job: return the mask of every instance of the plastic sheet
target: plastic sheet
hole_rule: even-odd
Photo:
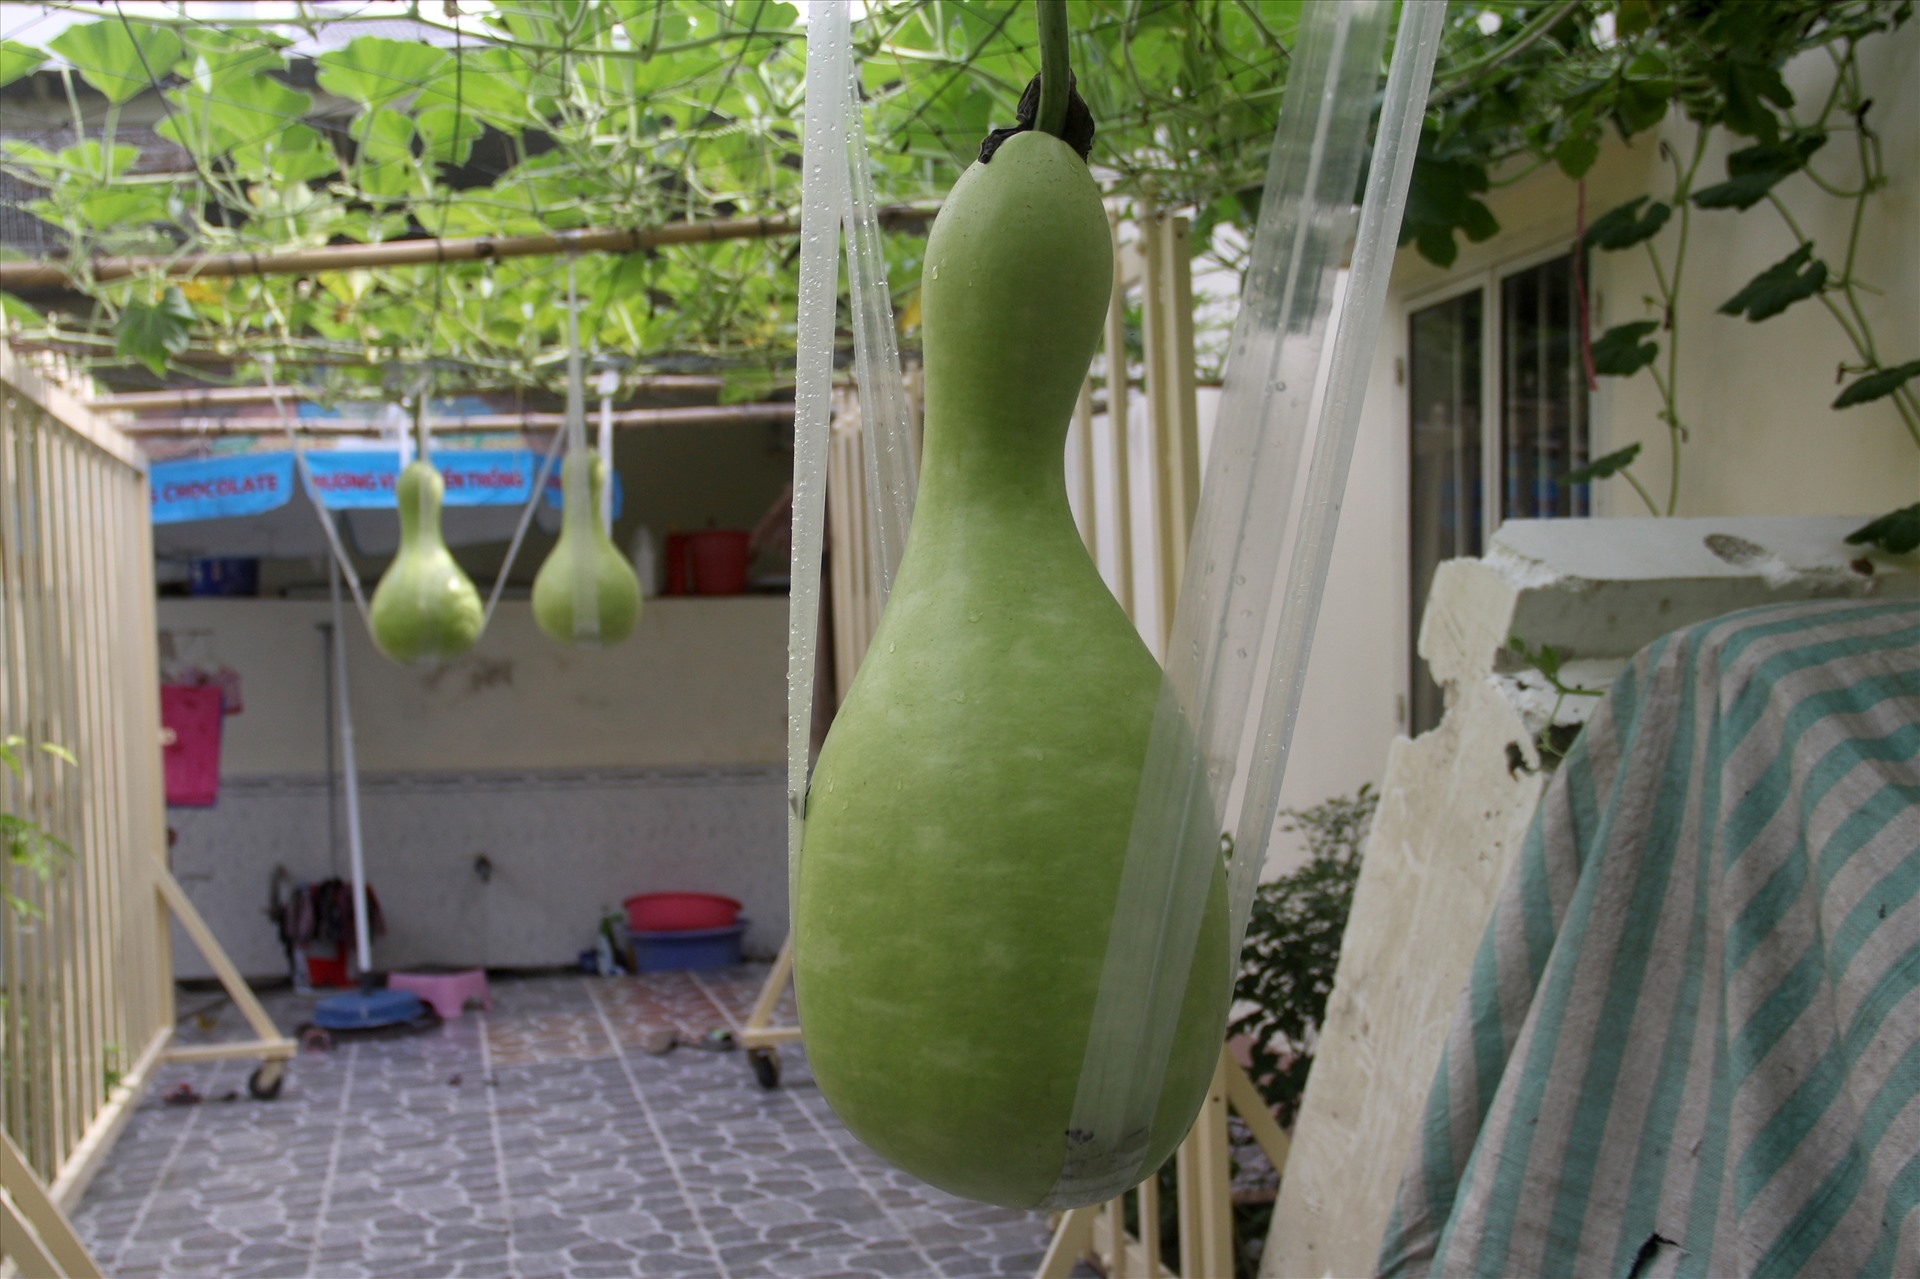
[[[853,316],[856,381],[860,398],[873,560],[878,572],[879,598],[884,606],[904,549],[916,491],[918,467],[909,405],[902,373],[858,92],[858,65],[849,56],[846,80],[844,147],[846,183],[843,194],[849,285]]]
[[[808,23],[799,292],[796,340],[796,393],[788,663],[788,776],[790,897],[797,875],[808,778],[824,540],[824,519],[832,388],[840,225],[846,176],[846,126],[850,56],[850,15],[848,5],[814,5]]]
[[[1236,856],[1230,873],[1234,953],[1244,940],[1261,868],[1270,850],[1284,771],[1304,686],[1310,647],[1328,574],[1340,504],[1346,484],[1424,114],[1446,15],[1443,2],[1403,6],[1331,361],[1312,432],[1311,459],[1303,499],[1294,509],[1296,528],[1290,532],[1291,555],[1278,591],[1278,627],[1271,650],[1269,676],[1235,835]]]
[[[571,609],[572,638],[577,644],[598,644],[601,637],[597,560],[585,550],[595,544],[593,477],[590,465],[564,465],[562,470],[563,498],[563,537],[578,548],[568,561]],[[580,350],[574,264],[568,260],[568,336],[565,426],[568,459],[588,457],[584,411],[584,373]]]
[[[363,623],[368,622],[368,604],[363,585],[345,548],[332,516],[327,509],[316,486],[302,446],[295,431],[293,418],[279,392],[279,380],[272,355],[262,355],[260,361],[264,380],[269,389],[275,411],[294,457],[302,488],[320,522],[331,552],[331,571],[343,574]]]
[[[1142,1166],[1188,981],[1195,960],[1232,971],[1231,955],[1195,956],[1203,913],[1226,847],[1228,875],[1255,852],[1236,858],[1222,833],[1295,487],[1367,132],[1391,7],[1382,0],[1306,6],[1290,69],[1192,538],[1069,1132],[1066,1160],[1048,1206],[1078,1206],[1111,1198],[1153,1171]]]
[[[598,376],[596,390],[600,397],[597,436],[597,452],[608,487],[601,504],[602,528],[611,537],[613,525],[612,477],[616,474],[613,440],[612,398],[619,386],[619,375],[611,370],[605,370]]]
[[[533,483],[528,499],[523,509],[499,571],[487,599],[483,616],[482,630],[489,623],[508,579],[508,575],[545,493],[548,480],[566,442],[567,434],[563,428],[555,431]]]

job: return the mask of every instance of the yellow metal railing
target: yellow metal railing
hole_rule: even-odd
[[[50,377],[0,345],[0,738],[13,737],[21,771],[0,770],[0,809],[60,842],[45,876],[7,856],[0,864],[6,888],[26,909],[0,906],[0,1122],[58,1203],[77,1199],[169,1040],[173,1023],[170,941],[157,889],[165,847],[149,494],[145,463],[126,438],[94,416]]]

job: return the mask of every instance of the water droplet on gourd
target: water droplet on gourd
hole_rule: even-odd
[[[1247,577],[1243,574],[1236,574],[1233,579],[1235,585],[1245,585],[1247,581]]]
[[[887,649],[889,653],[895,652],[897,647],[897,643],[889,642]]]
[[[934,279],[938,279],[939,275],[939,267],[937,263],[931,267],[930,278]]]
[[[971,610],[968,614],[968,619],[970,623],[976,623],[980,621],[981,613]]]
[[[1236,649],[1236,656],[1241,659],[1244,659],[1248,657],[1248,650],[1243,647]]]

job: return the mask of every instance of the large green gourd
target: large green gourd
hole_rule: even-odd
[[[570,451],[563,463],[563,491],[566,503],[561,534],[535,578],[531,606],[538,626],[551,637],[565,643],[612,645],[626,638],[636,623],[641,607],[641,592],[634,571],[609,538],[600,514],[606,480],[599,458],[583,451]],[[576,590],[585,593],[594,610],[592,623],[575,616]]]
[[[401,537],[396,555],[379,582],[369,606],[369,625],[375,643],[385,655],[402,662],[440,661],[454,657],[470,648],[481,632],[485,613],[476,588],[452,556],[443,539],[440,520],[445,481],[428,461],[416,459],[405,467],[396,485]]]
[[[924,457],[914,521],[894,590],[861,671],[826,741],[810,785],[795,902],[796,986],[811,1068],[835,1113],[868,1145],[909,1172],[955,1194],[1022,1208],[1042,1203],[1059,1176],[1160,679],[1158,666],[1099,577],[1077,534],[1064,492],[1064,434],[1106,311],[1113,271],[1107,218],[1085,162],[1054,136],[1025,131],[960,177],[932,229],[922,278],[926,411]],[[1224,873],[1216,872],[1142,1175],[1166,1159],[1191,1124],[1216,1066],[1228,992]]]

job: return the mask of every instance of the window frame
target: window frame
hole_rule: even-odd
[[[1481,426],[1482,490],[1489,498],[1482,503],[1481,545],[1489,545],[1501,521],[1505,480],[1501,436],[1503,418],[1502,343],[1505,327],[1504,279],[1580,250],[1570,237],[1547,242],[1449,277],[1439,284],[1404,297],[1401,333],[1404,360],[1411,364],[1411,321],[1415,313],[1479,290],[1482,294],[1481,379],[1483,406]],[[1598,393],[1588,392],[1586,416],[1589,457],[1602,457],[1608,452],[1601,437]],[[1571,518],[1594,518],[1606,516],[1605,485],[1590,486],[1587,516]],[[1588,332],[1593,332],[1597,301],[1591,278],[1586,281]],[[1410,429],[1411,404],[1403,398],[1400,429]],[[1411,491],[1403,503],[1411,520]],[[1410,619],[1416,628],[1420,619]]]

